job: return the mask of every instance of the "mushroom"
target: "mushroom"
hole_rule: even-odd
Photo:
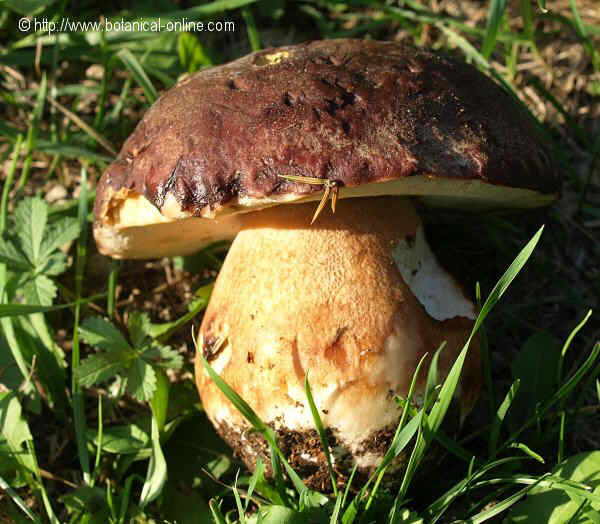
[[[142,258],[191,253],[216,240],[234,240],[218,277],[198,335],[197,346],[218,374],[275,430],[283,450],[310,486],[327,490],[326,466],[303,385],[308,374],[317,409],[330,438],[336,470],[347,473],[355,463],[361,472],[371,471],[386,452],[400,412],[397,396],[404,397],[419,360],[446,342],[438,367],[444,377],[465,342],[476,316],[476,308],[453,277],[442,267],[428,245],[417,209],[435,206],[477,211],[493,208],[526,208],[550,204],[559,191],[559,178],[537,133],[523,109],[503,90],[471,66],[436,53],[391,42],[327,40],[257,52],[229,64],[201,71],[165,93],[150,109],[99,182],[97,189],[95,235],[100,252],[118,258]],[[209,378],[198,357],[195,377],[206,413],[219,432],[251,469],[260,456],[268,464],[268,449],[262,439]],[[477,343],[469,352],[459,390],[459,403],[463,416],[473,407],[481,384]],[[421,402],[425,379],[418,378],[416,402]],[[335,211],[325,210],[328,197]]]

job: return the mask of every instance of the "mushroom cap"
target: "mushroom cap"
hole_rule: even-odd
[[[190,76],[162,95],[144,117],[102,177],[97,187],[95,235],[101,252],[124,259],[188,253],[213,240],[234,238],[243,221],[241,214],[277,204],[320,199],[324,186],[283,178],[287,176],[311,177],[331,181],[340,189],[340,198],[385,195],[413,195],[432,205],[469,208],[504,207],[534,207],[550,203],[558,195],[560,179],[529,115],[510,95],[474,67],[441,54],[394,42],[345,39],[313,42],[261,51]]]
[[[312,488],[327,489],[327,468],[305,392],[305,379],[308,374],[314,400],[334,451],[335,469],[344,477],[356,463],[361,473],[369,473],[382,458],[391,443],[402,409],[394,396],[406,398],[416,366],[427,353],[429,360],[443,341],[447,343],[439,358],[439,376],[445,378],[473,327],[475,307],[464,295],[459,285],[446,273],[426,247],[419,218],[408,198],[349,199],[335,214],[327,214],[310,227],[311,205],[281,206],[251,214],[234,241],[218,277],[200,328],[197,346],[213,368],[276,432],[283,451],[292,465]],[[196,362],[196,379],[205,412],[219,432],[252,470],[258,458],[269,464],[268,446],[251,431],[251,426],[207,374],[199,357]],[[463,415],[469,412],[478,395],[481,378],[478,345],[474,339],[465,362],[458,395]],[[418,377],[413,402],[422,403],[427,373],[427,362]],[[401,468],[404,456],[394,465]]]

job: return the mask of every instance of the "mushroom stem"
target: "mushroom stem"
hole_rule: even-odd
[[[217,281],[199,333],[198,346],[215,370],[250,404],[262,419],[274,427],[293,465],[304,471],[310,485],[326,490],[328,479],[325,461],[319,447],[304,387],[307,373],[320,415],[333,440],[338,467],[343,471],[355,461],[362,470],[371,470],[383,456],[400,415],[396,396],[405,396],[418,362],[426,353],[431,356],[445,340],[447,344],[439,359],[440,376],[445,376],[470,332],[475,310],[452,277],[443,270],[425,242],[421,222],[409,199],[392,197],[343,200],[336,214],[325,213],[315,225],[309,226],[314,204],[280,206],[247,216],[242,229],[234,241]],[[247,438],[248,424],[209,379],[198,359],[195,379],[207,414],[218,429],[251,468],[267,450],[262,442]],[[479,389],[479,355],[474,347],[466,364],[461,387],[461,404],[466,411],[472,406]],[[417,402],[424,389],[425,378],[422,374],[417,383]],[[219,340],[225,342],[214,350]]]

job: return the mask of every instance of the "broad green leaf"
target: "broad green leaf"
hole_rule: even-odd
[[[22,416],[21,406],[15,393],[11,392],[2,392],[0,395],[0,433],[10,446],[14,450],[20,449],[22,444],[26,441],[32,439],[32,435],[26,422]]]
[[[396,509],[392,522],[395,524],[424,524],[424,520],[415,512],[407,508],[400,509]]]
[[[103,429],[102,446],[102,450],[109,453],[120,454],[131,454],[136,453],[142,449],[147,448],[150,444],[150,436],[145,428],[135,423],[125,425],[108,427]],[[90,428],[87,432],[88,440],[91,440],[98,447],[98,431]]]
[[[248,524],[304,524],[315,521],[310,519],[308,512],[299,512],[285,506],[275,505],[263,506],[259,509],[258,513],[247,520]]]
[[[132,360],[137,356],[130,350],[125,351],[121,350],[100,352],[88,357],[82,361],[76,371],[76,378],[82,386],[89,387],[95,384],[103,382],[112,378],[118,373],[127,368]]]
[[[36,266],[40,263],[40,258],[42,242],[46,229],[48,213],[48,205],[41,199],[36,197],[23,199],[17,206],[15,212],[15,222],[20,243],[20,247],[25,254],[32,265]]]
[[[67,217],[57,221],[50,226],[46,232],[41,244],[40,253],[40,258],[43,260],[52,254],[52,252],[62,247],[75,239],[79,235],[80,229],[79,224],[77,219]]]
[[[556,372],[560,358],[560,342],[544,330],[532,335],[526,342],[512,363],[512,370],[513,378],[520,381],[519,395],[513,403],[509,420],[521,421],[534,413],[537,405],[547,400],[552,394],[556,385]]]
[[[35,469],[35,459],[23,445],[25,443],[32,440],[32,436],[28,425],[22,414],[21,404],[14,392],[2,392],[0,395],[0,435],[7,445],[16,460],[32,474]]]
[[[123,352],[131,352],[132,348],[117,328],[111,323],[99,317],[89,317],[84,321],[80,327],[80,334],[83,340],[89,345],[107,350],[117,350]]]
[[[109,508],[105,496],[105,490],[98,487],[86,486],[82,486],[60,497],[69,514],[83,514],[86,516],[82,520],[88,524],[104,524],[109,522]]]
[[[146,402],[150,400],[156,389],[156,373],[150,364],[139,358],[136,358],[131,364],[127,373],[127,389],[129,393],[141,402]]]
[[[590,522],[589,517],[586,517],[586,512],[593,511],[600,512],[600,503],[586,501],[583,496],[579,496],[572,491],[568,493],[557,485],[547,486],[534,487],[525,500],[521,502],[511,510],[506,520],[507,524],[530,522],[543,522],[547,524],[563,524],[569,522],[573,524],[582,524]],[[594,494],[600,496],[600,451],[593,451],[578,454],[567,459],[553,470],[553,476],[583,483],[591,488]],[[576,518],[572,520],[578,509],[584,503],[584,511],[580,512]]]
[[[197,489],[191,489],[187,486],[181,491],[175,487],[173,482],[169,481],[165,487],[164,494],[161,505],[161,517],[167,522],[181,524],[214,524],[214,520],[210,517],[210,511],[208,505],[205,500],[201,495],[202,491]]]

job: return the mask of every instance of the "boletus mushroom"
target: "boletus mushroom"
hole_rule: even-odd
[[[511,96],[472,66],[436,53],[391,42],[326,40],[262,51],[188,77],[153,104],[97,186],[95,236],[100,252],[118,258],[143,258],[192,253],[214,240],[233,239],[201,325],[196,344],[213,368],[276,432],[282,448],[310,486],[327,490],[326,466],[304,390],[307,372],[317,408],[332,444],[335,469],[347,473],[355,463],[363,473],[373,469],[386,451],[401,411],[396,396],[405,396],[418,361],[446,342],[439,365],[441,375],[447,373],[471,330],[477,310],[451,275],[440,264],[428,245],[417,208],[437,206],[475,211],[501,207],[524,208],[548,205],[558,194],[559,179],[530,119]],[[211,380],[198,359],[196,378],[204,409],[219,432],[251,469],[260,457],[268,464],[268,447]],[[459,388],[459,405],[464,416],[474,404],[480,384],[478,347],[472,345]],[[422,399],[425,376],[417,383],[416,403]]]

